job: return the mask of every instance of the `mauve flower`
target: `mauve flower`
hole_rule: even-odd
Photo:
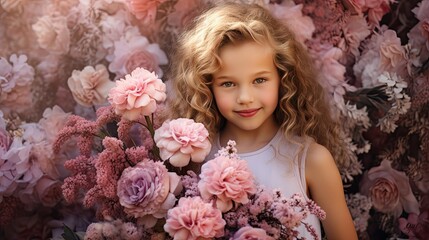
[[[172,237],[176,240],[187,239],[187,240],[206,239],[217,237],[222,237],[224,234],[224,227],[226,223],[224,219],[222,219],[222,213],[217,209],[213,207],[211,203],[204,202],[200,197],[188,198],[184,197],[180,198],[177,206],[169,210],[167,215],[166,222],[163,229]]]
[[[6,124],[3,118],[3,114],[1,110],[0,111],[0,156],[3,156],[8,150],[12,142],[11,136],[10,135],[6,129]]]
[[[161,4],[167,0],[124,0],[127,5],[130,11],[134,14],[136,18],[143,21],[143,24],[151,24],[155,21],[157,10],[160,4]]]
[[[302,12],[303,5],[301,4],[296,5],[291,1],[283,1],[282,5],[274,4],[269,4],[268,6],[271,13],[277,18],[290,28],[290,29],[295,35],[296,39],[302,43],[309,39],[311,39],[312,35],[315,30],[315,26],[312,19],[308,16],[304,16]]]
[[[160,150],[160,157],[164,160],[168,160],[174,167],[183,167],[189,164],[190,159],[191,160],[198,163],[203,162],[205,158],[209,153],[211,149],[211,144],[208,138],[209,133],[202,123],[196,123],[193,119],[180,118],[178,119],[165,121],[160,128],[155,131],[154,138],[156,145]]]
[[[158,76],[142,68],[137,68],[132,73],[125,76],[125,79],[116,80],[116,87],[112,88],[109,93],[109,101],[115,109],[116,114],[122,115],[122,117],[130,121],[135,120],[142,116],[147,116],[155,112],[157,108],[157,102],[163,102],[166,98],[166,86]]]
[[[216,206],[223,212],[230,210],[233,206],[233,202],[245,204],[249,201],[249,195],[256,193],[256,187],[253,176],[245,160],[220,156],[206,162],[201,168],[200,180],[198,186],[203,199],[209,199],[216,195]]]
[[[109,79],[109,74],[105,66],[101,64],[97,64],[95,68],[91,66],[87,66],[81,71],[73,70],[72,75],[68,80],[68,85],[72,93],[75,100],[80,104],[84,106],[89,107],[93,105],[100,105],[105,103],[109,92],[116,84]]]
[[[154,43],[150,44],[147,38],[143,36],[137,35],[131,36],[126,36],[114,42],[114,48],[113,55],[109,56],[109,59],[111,59],[111,63],[109,65],[109,70],[114,73],[121,77],[139,67],[144,68],[151,72],[155,72],[159,77],[162,77],[163,72],[159,65],[164,65],[168,63],[168,60],[166,54],[160,48],[158,44]]]
[[[429,237],[429,210],[426,210],[419,214],[412,213],[409,214],[407,219],[403,218],[399,218],[398,223],[399,221],[399,227],[403,233],[405,233],[409,238],[409,240],[417,240],[428,239]]]
[[[122,173],[117,185],[117,196],[118,194],[120,204],[124,207],[124,211],[130,216],[137,218],[143,218],[145,226],[150,228],[152,224],[156,223],[152,217],[159,218],[164,217],[167,212],[174,204],[176,200],[175,196],[180,192],[182,187],[179,176],[175,173],[169,172],[161,162],[155,162],[149,159],[145,159],[133,167],[126,168]]]
[[[380,45],[380,63],[381,67],[385,70],[393,69],[400,64],[404,64],[406,59],[405,58],[405,49],[401,45],[401,40],[397,36],[395,31],[391,30],[386,30],[383,34],[383,40]]]
[[[26,55],[20,55],[12,54],[9,59],[10,63],[4,58],[0,58],[0,92],[4,92],[9,93],[13,91],[17,86],[27,86],[31,85],[35,75],[34,68],[27,63],[28,59]]]
[[[200,11],[204,8],[205,4],[202,0],[178,0],[174,6],[175,11],[171,12],[167,17],[168,24],[179,29],[181,29],[186,26],[197,16]]]
[[[366,195],[371,197],[374,208],[379,211],[385,213],[393,213],[396,217],[400,216],[403,210],[409,213],[419,213],[419,205],[415,197],[412,192],[409,182],[409,179],[404,172],[397,171],[391,167],[391,162],[387,160],[383,160],[379,166],[371,168],[368,172],[365,173],[361,184],[361,192]]]
[[[35,191],[39,199],[43,206],[50,207],[54,207],[62,198],[62,192],[61,188],[62,182],[53,179],[48,176],[44,176],[38,180],[35,187]]]
[[[60,54],[64,54],[69,51],[70,43],[70,34],[69,30],[67,26],[67,18],[64,16],[47,16],[47,15],[38,19],[36,23],[32,25],[32,27],[37,37],[37,42],[39,43],[40,47],[54,53]]]
[[[254,228],[250,226],[246,226],[241,228],[234,234],[234,236],[230,239],[233,240],[253,240],[251,239],[258,240],[274,240],[274,238],[267,235],[266,231],[260,228]]]

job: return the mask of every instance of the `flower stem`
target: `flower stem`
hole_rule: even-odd
[[[152,119],[148,116],[145,116],[145,118],[147,126],[146,126],[150,133],[152,140],[154,144],[153,143],[152,153],[158,160],[162,161],[161,157],[160,156],[159,148],[156,145],[156,143],[154,139],[154,135],[155,131],[154,129],[153,122],[152,123],[153,117],[153,113],[152,115]]]

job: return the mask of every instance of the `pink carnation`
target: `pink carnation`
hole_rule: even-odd
[[[118,180],[117,193],[121,205],[124,206],[124,210],[127,214],[136,218],[142,218],[141,220],[147,228],[157,222],[153,217],[158,218],[164,217],[168,209],[172,207],[176,200],[175,196],[181,191],[181,187],[180,178],[177,174],[168,172],[165,166],[160,162],[155,162],[148,159],[144,159],[135,166],[127,168],[123,171],[121,178]]]
[[[231,240],[246,240],[250,239],[267,240],[273,240],[275,239],[267,235],[266,231],[260,228],[254,228],[250,226],[246,226],[239,229],[240,230],[236,232]]]
[[[132,73],[125,76],[125,79],[116,80],[116,86],[110,90],[109,97],[109,101],[115,109],[115,112],[128,120],[135,120],[143,115],[147,116],[155,112],[157,106],[157,102],[163,102],[166,98],[166,86],[156,75],[142,68],[137,68]]]
[[[200,197],[195,197],[193,198],[181,198],[178,203],[178,206],[169,210],[168,213],[166,223],[164,226],[164,230],[170,234],[175,239],[179,239],[196,240],[194,239],[221,237],[224,235],[224,227],[226,223],[222,216],[221,212],[209,203],[205,203]]]
[[[203,199],[209,199],[213,196],[217,196],[217,207],[223,212],[230,210],[233,206],[232,201],[239,203],[246,204],[249,200],[248,195],[256,193],[256,187],[253,176],[245,160],[220,156],[202,165],[200,177],[201,179],[198,185],[201,195]]]
[[[180,118],[178,119],[165,121],[160,128],[155,131],[154,138],[157,146],[160,150],[160,155],[163,160],[169,159],[171,164],[176,167],[183,167],[189,164],[190,159],[194,162],[202,162],[209,153],[211,149],[211,144],[208,139],[208,132],[203,124],[194,122],[192,119]]]

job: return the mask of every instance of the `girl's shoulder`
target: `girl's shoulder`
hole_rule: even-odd
[[[339,171],[332,155],[327,148],[313,141],[309,146],[307,152],[305,168],[306,176],[307,183],[311,186],[317,183],[321,184],[325,183],[325,184],[329,185],[329,182],[334,181],[338,181]]]

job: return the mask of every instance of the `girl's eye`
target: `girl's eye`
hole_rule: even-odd
[[[225,82],[221,84],[221,86],[226,87],[232,87],[233,85],[233,83],[231,82]]]
[[[266,82],[266,79],[264,78],[258,78],[253,81],[257,84],[260,84]]]

